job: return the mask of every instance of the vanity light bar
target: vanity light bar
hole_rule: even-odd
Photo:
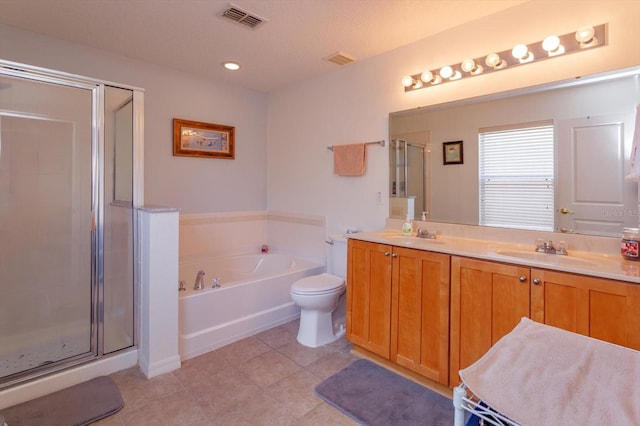
[[[441,68],[403,77],[402,82],[405,92],[417,90],[465,78],[493,72],[569,54],[604,46],[606,45],[606,23],[593,27],[583,27],[574,32],[559,36],[551,35],[540,41],[528,44],[517,44],[513,49],[489,54],[483,57],[471,59],[465,59],[459,64],[442,66]]]

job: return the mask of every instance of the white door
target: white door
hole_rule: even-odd
[[[556,128],[557,142],[557,182],[555,227],[557,232],[564,232],[621,237],[623,227],[638,227],[638,183],[624,180],[630,169],[629,161],[633,134],[633,111],[628,114],[611,116],[590,117],[559,121]]]

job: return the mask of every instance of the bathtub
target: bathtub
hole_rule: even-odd
[[[300,310],[292,301],[289,293],[290,287],[295,281],[307,276],[319,274],[325,271],[325,265],[282,254],[258,254],[220,257],[193,257],[181,260],[179,266],[179,279],[185,282],[186,291],[179,291],[179,348],[181,360],[186,360],[273,327],[299,318]],[[195,278],[199,270],[205,271],[205,288],[201,290],[193,290]],[[212,289],[213,279],[218,277],[221,287]]]

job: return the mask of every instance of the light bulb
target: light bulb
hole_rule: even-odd
[[[439,73],[441,77],[447,79],[453,76],[453,69],[449,66],[445,66],[441,68]]]
[[[593,45],[599,43],[595,37],[595,31],[593,27],[587,26],[588,27],[583,27],[577,30],[575,34],[575,39],[579,42],[581,47],[589,47]]]
[[[483,68],[482,66],[475,63],[473,59],[465,59],[461,64],[461,69],[465,72],[467,72],[473,75],[475,75],[479,74],[483,72]]]
[[[433,73],[429,71],[426,71],[421,74],[421,80],[426,83],[428,83],[432,82],[433,78]]]
[[[404,87],[410,87],[413,85],[414,81],[412,77],[408,75],[402,78],[402,83]]]
[[[518,44],[512,49],[512,53],[513,57],[517,59],[521,59],[525,57],[528,53],[528,49],[526,45],[522,44]]]
[[[230,61],[226,61],[228,62],[224,62],[222,65],[225,69],[233,71],[239,70],[241,66],[238,63]]]
[[[563,54],[565,51],[564,46],[561,45],[559,37],[555,35],[547,36],[542,43],[542,48],[547,51],[549,56],[553,56]]]
[[[462,61],[461,65],[461,69],[466,72],[471,72],[475,67],[475,62],[471,59],[466,59]]]
[[[512,56],[517,59],[518,59],[520,63],[524,63],[533,60],[533,54],[529,51],[527,46],[524,44],[517,44],[512,50]]]
[[[499,55],[495,53],[490,53],[485,59],[485,63],[486,65],[495,69],[501,69],[506,67],[506,63],[505,61],[501,59]]]

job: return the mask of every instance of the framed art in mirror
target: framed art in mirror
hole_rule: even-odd
[[[443,165],[459,164],[463,164],[463,141],[453,141],[451,142],[443,142]]]
[[[206,123],[179,119],[173,119],[173,156],[180,156],[232,159],[235,159],[235,127],[223,125]]]

